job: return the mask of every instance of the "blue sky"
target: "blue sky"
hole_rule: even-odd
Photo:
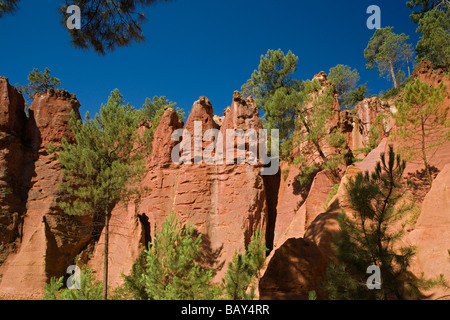
[[[410,9],[406,5],[406,0],[357,0],[337,1],[333,0],[311,1],[286,0],[178,0],[145,8],[148,21],[144,24],[145,42],[118,49],[102,57],[93,52],[76,49],[71,46],[68,33],[60,24],[57,8],[62,1],[52,0],[41,1],[22,0],[17,14],[4,16],[0,21],[0,75],[8,77],[11,84],[27,84],[27,74],[35,67],[42,70],[47,66],[54,76],[60,78],[63,88],[76,95],[82,105],[80,112],[96,113],[102,103],[106,102],[111,90],[118,88],[127,102],[139,108],[147,97],[164,95],[189,112],[193,103],[201,95],[207,96],[212,102],[215,114],[222,115],[224,109],[231,103],[233,91],[239,89],[257,67],[261,54],[265,54],[268,49],[282,49],[286,54],[289,49],[300,58],[295,77],[303,80],[310,79],[322,70],[326,72],[336,64],[345,64],[357,69],[361,78],[360,83],[369,82],[370,95],[393,87],[390,81],[380,77],[377,70],[366,70],[363,51],[374,31],[365,27],[369,14],[365,13],[368,6],[377,4],[381,9],[381,27],[393,26],[396,33],[404,33],[410,36],[410,42],[415,46],[420,35],[415,32],[417,26],[409,20]]]

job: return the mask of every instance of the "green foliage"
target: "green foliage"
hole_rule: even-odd
[[[447,70],[450,66],[450,9],[445,12],[436,10],[431,10],[426,13],[423,18],[419,20],[419,27],[417,28],[417,32],[423,33],[417,44],[416,49],[416,58],[417,62],[425,58],[431,61],[434,68],[441,67]]]
[[[330,131],[328,121],[334,116],[332,106],[334,99],[334,87],[329,87],[324,91],[320,93],[321,87],[317,80],[305,81],[303,90],[301,92],[302,97],[300,101],[304,101],[299,106],[297,114],[297,129],[294,138],[294,145],[301,147],[301,152],[293,162],[301,167],[301,172],[297,179],[303,186],[309,183],[314,173],[321,169],[329,169],[333,171],[346,161],[347,152],[345,135],[339,128],[335,128]],[[323,149],[325,146],[334,147],[333,151],[325,155]]]
[[[214,274],[213,270],[202,267],[198,262],[202,254],[201,250],[202,236],[194,234],[194,226],[189,223],[184,227],[180,224],[173,213],[165,221],[160,230],[156,233],[154,242],[150,244],[149,249],[144,251],[143,256],[137,262],[130,277],[125,277],[125,288],[134,299],[167,300],[195,300],[199,299],[208,300],[216,298],[219,294],[219,288],[211,284]]]
[[[126,275],[122,274],[124,281],[123,285],[117,288],[114,294],[116,299],[123,300],[150,300],[146,290],[144,273],[146,272],[146,251],[143,251],[140,255],[137,260],[133,265],[130,275]]]
[[[25,98],[26,104],[28,106],[30,105],[33,99],[36,94],[45,92],[52,88],[56,88],[61,85],[59,78],[51,77],[50,73],[51,71],[47,68],[45,68],[44,72],[39,71],[39,70],[35,68],[29,73],[28,78],[29,82],[27,86],[21,86],[16,84],[17,89],[23,94]]]
[[[342,106],[350,94],[356,86],[360,78],[358,71],[355,69],[351,70],[350,66],[339,64],[329,70],[328,77],[333,83],[339,96],[339,99]]]
[[[77,118],[73,110],[69,123],[75,135],[75,143],[71,143],[64,139],[62,141],[63,150],[58,155],[62,168],[63,179],[58,186],[65,196],[58,204],[65,213],[71,215],[91,215],[96,223],[94,231],[99,235],[103,226],[105,234],[105,251],[104,282],[107,283],[107,275],[109,220],[112,210],[117,203],[128,200],[132,195],[139,193],[137,189],[129,187],[133,182],[137,182],[143,174],[145,167],[143,159],[148,145],[146,135],[141,136],[138,131],[139,119],[133,107],[125,105],[120,92],[116,89],[111,94],[106,105],[102,105],[99,113],[92,119],[86,112],[86,124]],[[105,300],[107,294],[105,285]]]
[[[376,116],[368,134],[368,146],[369,150],[372,150],[376,148],[379,144],[384,136],[384,132],[386,131],[386,124],[385,124],[388,118],[389,117],[385,114],[381,113]]]
[[[390,78],[393,82],[395,88],[400,88],[401,68],[405,62],[409,69],[409,63],[412,59],[413,53],[411,45],[406,42],[410,37],[403,34],[398,35],[393,32],[393,27],[384,27],[386,28],[377,29],[368,44],[368,45],[364,51],[364,56],[367,60],[366,67],[368,69],[373,69],[377,64],[380,75],[384,75]]]
[[[293,79],[292,76],[297,68],[298,58],[290,50],[286,55],[279,49],[277,50],[268,50],[267,54],[261,57],[258,69],[253,72],[250,79],[240,88],[244,97],[253,96],[259,109],[264,113],[262,120],[264,128],[269,129],[278,129],[281,143],[281,157],[289,153],[284,151],[289,145],[288,141],[290,136],[295,128],[295,113],[298,102],[298,91],[301,85],[300,81]]]
[[[317,296],[316,291],[312,290],[313,291],[309,291],[308,294],[308,300],[317,300]]]
[[[290,168],[288,167],[282,170],[282,176],[284,181],[286,181],[287,178],[289,174],[290,170]]]
[[[409,8],[412,9],[417,9],[417,11],[413,11],[410,16],[411,20],[415,23],[417,23],[423,18],[425,14],[431,10],[435,9],[438,10],[444,10],[448,11],[449,7],[448,8],[449,5],[448,0],[411,0],[406,3]]]
[[[367,86],[367,82],[363,85],[359,85],[358,87],[351,91],[349,93],[345,99],[343,103],[343,104],[347,106],[347,109],[352,110],[357,103],[361,101],[365,98],[368,91]]]
[[[10,13],[15,11],[17,7],[17,3],[21,0],[0,0],[0,18],[5,14]]]
[[[394,133],[394,137],[400,141],[399,148],[405,158],[413,160],[418,158],[422,160],[424,164],[429,184],[432,185],[432,178],[429,163],[429,156],[437,148],[450,139],[450,122],[448,115],[450,107],[442,105],[448,90],[442,81],[438,87],[428,85],[428,84],[417,79],[414,83],[406,85],[404,92],[402,101],[396,101],[397,112],[393,114],[395,120],[397,125],[397,129]]]
[[[152,99],[146,98],[145,102],[140,110],[139,109],[140,117],[152,120],[152,129],[157,127],[162,116],[164,112],[165,107],[171,108],[176,110],[179,118],[184,122],[185,120],[185,113],[183,109],[176,107],[177,103],[173,102],[169,100],[164,96],[154,96]]]
[[[156,4],[159,0],[115,0],[111,1],[93,0],[69,0],[60,8],[61,22],[68,31],[73,45],[77,48],[86,49],[92,49],[100,55],[105,55],[106,51],[112,51],[117,47],[122,47],[130,45],[134,41],[139,42],[143,41],[144,37],[142,26],[146,19],[144,13],[139,11],[147,6]],[[70,30],[66,28],[67,15],[66,10],[69,5],[76,5],[80,7],[82,14],[82,24],[80,30]],[[171,0],[163,0],[166,2]]]
[[[95,217],[102,216],[109,214],[113,206],[130,195],[125,188],[128,184],[139,179],[144,171],[143,157],[145,150],[145,141],[141,139],[137,131],[139,121],[133,107],[125,105],[120,92],[116,89],[111,94],[106,105],[102,105],[99,113],[92,119],[87,112],[86,117],[86,124],[77,118],[73,112],[69,123],[75,135],[76,143],[72,144],[63,139],[63,150],[59,155],[59,159],[62,165],[63,180],[60,184],[60,190],[66,193],[69,197],[63,201],[59,202],[59,206],[69,215],[84,215],[89,214]]]
[[[252,238],[247,250],[244,254],[239,254],[235,252],[233,259],[229,264],[227,272],[223,280],[223,284],[225,289],[226,298],[233,300],[251,300],[255,298],[255,288],[257,284],[251,282],[255,277],[259,277],[259,270],[263,267],[266,256],[267,249],[265,245],[264,236],[261,231],[257,230],[252,236]]]
[[[401,89],[397,88],[394,87],[389,89],[384,93],[381,95],[381,99],[386,101],[396,97],[397,96],[401,93]]]
[[[409,216],[414,205],[404,199],[404,190],[402,186],[402,177],[406,163],[400,157],[394,153],[392,145],[390,146],[387,160],[384,153],[381,154],[381,161],[376,164],[375,170],[371,175],[367,172],[350,179],[346,187],[346,195],[353,213],[350,217],[343,213],[339,215],[338,220],[341,231],[339,235],[333,239],[338,266],[331,262],[326,273],[327,283],[324,287],[328,294],[330,299],[402,299],[409,298],[418,299],[423,297],[422,290],[438,283],[438,281],[415,277],[409,270],[410,262],[415,253],[414,246],[400,246],[404,231],[404,219]],[[366,285],[367,268],[372,265],[379,266],[381,277],[381,289],[369,290]]]
[[[326,200],[326,201],[323,206],[323,210],[326,211],[328,207],[329,203],[333,197],[337,194],[339,187],[338,183],[337,185],[336,183],[331,189]]]
[[[45,293],[42,299],[45,300],[101,300],[102,296],[103,284],[99,281],[95,280],[95,277],[93,271],[85,266],[82,267],[80,274],[80,289],[73,289],[63,288],[63,281],[64,277],[56,278],[55,277],[51,278],[50,283],[46,285],[45,289]]]

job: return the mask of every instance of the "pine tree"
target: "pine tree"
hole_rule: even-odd
[[[139,111],[142,117],[148,119],[152,121],[152,127],[157,127],[166,107],[174,109],[177,111],[178,118],[184,121],[185,119],[185,113],[183,109],[177,107],[177,103],[173,102],[169,100],[164,96],[155,96],[151,99],[147,97],[142,107]]]
[[[45,300],[101,300],[102,298],[103,284],[99,281],[95,280],[94,272],[90,269],[85,266],[82,267],[80,274],[80,278],[79,283],[80,287],[71,289],[67,288],[63,288],[63,281],[64,277],[56,278],[55,277],[51,278],[50,283],[46,285],[45,289],[45,293],[42,299]]]
[[[322,88],[317,79],[312,81],[305,81],[303,89],[295,99],[284,99],[285,103],[296,103],[297,112],[296,121],[296,131],[293,140],[293,146],[299,146],[301,151],[298,156],[294,159],[294,164],[299,165],[301,169],[301,173],[297,178],[302,185],[307,185],[311,180],[314,173],[320,170],[329,169],[334,172],[338,169],[339,165],[346,163],[348,150],[347,149],[345,136],[339,128],[332,128],[328,125],[328,121],[333,117],[333,111],[332,106],[334,99],[335,90],[333,86],[328,87],[321,93]],[[328,152],[325,152],[325,148],[328,148]]]
[[[365,98],[368,91],[367,86],[367,81],[364,85],[360,85],[356,88],[354,90],[350,91],[348,95],[345,99],[343,103],[349,110],[353,109],[356,104],[361,101]]]
[[[333,240],[336,256],[339,264],[330,263],[326,273],[327,283],[324,288],[330,299],[404,299],[408,298],[419,299],[423,297],[422,290],[437,284],[437,280],[428,280],[414,276],[409,270],[410,262],[415,253],[415,246],[400,246],[401,239],[404,235],[404,220],[413,210],[414,204],[405,200],[402,184],[402,177],[406,163],[395,153],[390,145],[387,160],[384,153],[381,154],[381,161],[376,164],[375,170],[370,176],[368,172],[359,174],[345,185],[346,195],[352,211],[351,217],[342,212],[338,218],[341,231]],[[379,267],[381,279],[381,288],[369,290],[366,281],[369,276],[366,272],[369,266],[375,266]]]
[[[425,14],[423,18],[419,22],[419,26],[416,31],[422,33],[422,35],[419,40],[416,47],[416,61],[419,62],[423,59],[427,59],[432,62],[432,67],[436,68],[441,67],[447,70],[450,66],[450,9],[445,12],[436,10],[431,10]]]
[[[432,10],[438,10],[447,11],[450,7],[450,0],[411,0],[406,3],[410,9],[415,9],[418,11],[413,11],[410,16],[411,20],[415,23],[418,23],[424,16],[428,12]]]
[[[17,9],[17,3],[21,0],[0,0],[0,18],[5,14],[13,12]]]
[[[442,81],[438,87],[428,85],[428,84],[417,79],[414,83],[406,85],[404,90],[403,99],[395,102],[397,110],[393,115],[397,125],[397,129],[394,133],[394,137],[400,142],[399,148],[406,158],[411,160],[419,158],[423,161],[428,182],[432,186],[432,178],[429,161],[430,155],[440,146],[445,142],[450,140],[450,122],[448,115],[450,107],[442,105],[448,90]]]
[[[244,97],[253,96],[259,109],[263,112],[262,123],[265,129],[278,129],[281,146],[280,155],[282,158],[289,155],[292,143],[290,138],[295,128],[295,104],[284,104],[274,100],[276,94],[289,96],[294,95],[301,87],[301,82],[292,77],[297,68],[298,58],[290,51],[286,54],[280,49],[276,50],[268,50],[265,55],[261,55],[260,62],[258,69],[253,72],[250,79],[240,88]]]
[[[45,68],[44,72],[39,71],[38,69],[34,68],[28,75],[29,84],[26,86],[21,86],[16,84],[16,86],[21,93],[25,95],[26,105],[29,106],[34,98],[36,94],[45,92],[52,88],[56,88],[61,85],[59,78],[51,77],[50,73],[51,71],[47,68]]]
[[[406,42],[410,37],[403,34],[395,34],[393,31],[393,27],[384,27],[386,28],[377,29],[368,44],[368,45],[364,51],[364,56],[367,60],[366,67],[368,69],[373,69],[377,64],[380,75],[384,75],[393,80],[394,88],[399,88],[402,74],[402,66],[405,62],[409,71],[409,62],[411,61],[413,53],[411,45]]]
[[[77,119],[73,111],[69,123],[75,135],[76,142],[72,144],[66,140],[62,141],[62,150],[58,156],[61,163],[63,180],[60,184],[60,189],[66,196],[59,204],[62,210],[69,215],[92,215],[96,224],[95,233],[97,237],[104,226],[104,275],[103,279],[104,287],[103,297],[107,300],[109,224],[112,210],[120,201],[129,199],[137,190],[129,187],[133,182],[138,181],[144,172],[144,166],[143,157],[146,150],[146,141],[139,136],[138,128],[139,120],[133,107],[125,105],[120,92],[116,89],[111,94],[106,105],[102,105],[99,112],[93,120],[87,112],[85,124],[79,119]]]
[[[226,275],[223,280],[224,291],[227,299],[236,300],[252,300],[255,296],[255,283],[252,283],[255,277],[258,278],[260,270],[264,264],[267,250],[262,232],[258,229],[252,236],[252,238],[245,253],[243,254],[235,253],[232,260],[229,264]]]
[[[350,93],[356,86],[360,78],[358,71],[346,65],[339,64],[329,70],[328,77],[333,83],[339,96],[339,100],[341,105],[343,105],[347,99]]]
[[[142,260],[137,262],[141,267],[138,266],[131,278],[124,278],[128,286],[134,286],[133,293],[134,299],[141,299],[146,298],[152,300],[195,300],[199,299],[206,300],[215,299],[219,294],[218,287],[211,283],[215,272],[211,269],[203,267],[198,262],[201,256],[201,252],[202,236],[194,234],[194,225],[189,223],[183,227],[181,223],[176,219],[174,213],[166,218],[164,223],[160,230],[156,233],[154,242],[150,244],[149,250],[144,250],[145,265],[142,269]],[[146,296],[142,295],[142,290],[145,290]]]

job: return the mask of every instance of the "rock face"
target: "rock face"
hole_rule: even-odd
[[[231,104],[221,117],[213,115],[212,103],[204,96],[194,103],[185,126],[171,107],[166,109],[154,134],[152,153],[146,160],[147,172],[138,186],[141,191],[140,197],[114,208],[111,219],[109,257],[109,285],[115,287],[122,282],[121,272],[127,274],[141,252],[154,237],[168,215],[174,213],[182,223],[192,222],[203,238],[202,263],[217,269],[216,282],[221,280],[235,252],[242,253],[250,241],[252,233],[258,229],[264,231],[267,247],[271,250],[261,274],[258,291],[260,299],[307,299],[310,291],[315,290],[319,299],[327,298],[320,286],[327,266],[334,257],[331,239],[340,229],[336,218],[341,211],[349,212],[344,186],[348,179],[363,171],[373,169],[381,153],[388,150],[389,140],[381,134],[381,143],[360,161],[344,169],[342,180],[325,170],[317,173],[311,185],[302,188],[296,179],[300,172],[294,164],[282,163],[278,173],[270,176],[261,175],[262,161],[257,154],[255,163],[250,163],[250,141],[240,145],[237,140],[231,141],[232,153],[229,164],[224,153],[222,163],[208,163],[205,155],[217,156],[224,151],[231,134],[253,130],[258,135],[262,127],[253,98],[244,99],[235,91]],[[62,196],[57,189],[61,177],[61,167],[56,157],[48,152],[49,145],[59,145],[62,138],[74,141],[68,122],[72,111],[79,117],[79,104],[75,96],[63,90],[52,90],[36,96],[29,110],[29,117],[25,117],[23,97],[0,76],[0,299],[41,299],[45,284],[51,277],[64,275],[67,267],[77,262],[92,267],[101,281],[103,273],[103,234],[90,217],[70,217],[61,212],[57,203]],[[407,240],[418,247],[418,253],[413,265],[413,272],[425,271],[427,278],[443,273],[449,278],[447,246],[449,223],[448,185],[450,156],[450,144],[439,149],[430,163],[437,168],[437,178],[422,203],[422,214]],[[369,132],[379,114],[388,114],[393,105],[374,98],[365,99],[356,106],[354,115],[347,111],[340,111],[339,103],[334,92],[331,116],[326,125],[331,129],[339,128],[345,133],[350,151],[367,147]],[[442,74],[423,63],[414,71],[417,77],[431,84],[448,81]],[[322,72],[314,77],[322,87],[318,94],[325,92],[332,84]],[[405,177],[421,168],[421,164],[408,164]],[[393,124],[388,118],[380,129],[386,136]],[[330,200],[330,192],[335,184],[340,184],[337,193]],[[240,150],[246,154],[244,163],[237,164]],[[139,130],[147,130],[151,124],[143,124]],[[174,161],[175,156],[185,156],[181,162]],[[214,134],[206,139],[204,133]],[[221,151],[220,136],[224,143]],[[195,137],[204,138],[196,142]]]
[[[412,269],[419,277],[421,272],[424,272],[426,278],[436,278],[442,273],[446,279],[450,279],[450,265],[449,261],[450,257],[450,231],[450,164],[447,164],[438,175],[433,182],[433,186],[426,196],[421,208],[421,213],[414,229],[408,236],[409,242],[417,246],[417,252],[412,265]],[[437,288],[430,292],[432,298],[437,298],[449,294],[449,289]]]
[[[111,224],[122,222],[120,226],[112,227],[111,234],[109,277],[113,286],[121,282],[120,272],[128,272],[144,245],[141,239],[152,239],[163,223],[165,218],[173,212],[182,223],[193,222],[198,232],[202,234],[204,255],[203,262],[217,269],[216,279],[220,281],[235,251],[243,252],[250,241],[252,233],[258,229],[266,232],[268,217],[268,208],[264,181],[260,173],[261,167],[247,163],[240,165],[226,163],[214,165],[207,164],[203,161],[199,163],[194,163],[194,156],[202,153],[211,142],[203,142],[196,147],[194,141],[195,126],[201,124],[201,131],[196,131],[203,134],[210,129],[219,129],[213,118],[211,102],[205,97],[201,97],[195,102],[184,129],[191,135],[191,164],[176,164],[170,159],[171,151],[180,141],[171,141],[171,136],[174,131],[182,128],[175,111],[168,108],[163,115],[154,136],[152,160],[149,164],[149,170],[142,182],[141,186],[149,191],[144,194],[139,204],[130,204],[128,208],[117,208],[112,212]],[[257,111],[251,100],[245,101],[235,92],[232,104],[225,112],[220,132],[237,129],[245,130],[262,128]],[[102,272],[103,250],[97,246],[90,264],[97,270],[97,276],[101,279]]]
[[[351,165],[347,170],[336,194],[331,200],[327,208],[323,208],[332,186],[332,181],[326,171],[319,172],[312,185],[307,199],[298,211],[282,237],[276,243],[275,247],[266,260],[266,266],[262,271],[258,291],[260,299],[308,299],[309,291],[316,291],[318,299],[325,299],[326,295],[321,288],[321,284],[325,277],[325,270],[333,256],[333,252],[331,239],[339,230],[337,216],[341,208],[346,208],[344,184],[348,182],[349,178],[354,176],[362,171]]]
[[[23,139],[25,130],[26,120],[26,116],[24,110],[24,100],[21,94],[13,87],[9,83],[7,78],[0,77],[0,266],[12,250],[13,252],[17,245],[16,240],[20,237],[22,230],[23,217],[25,209],[26,190],[24,190],[25,178],[23,174],[26,161],[23,156],[25,152],[25,148]]]
[[[47,149],[50,143],[59,144],[62,138],[73,139],[73,135],[68,125],[68,121],[72,110],[79,116],[78,110],[79,104],[75,97],[62,90],[53,90],[37,96],[29,110],[29,117],[25,125],[15,127],[23,129],[24,137],[21,141],[22,161],[16,162],[22,165],[20,175],[16,175],[22,191],[21,198],[24,208],[22,213],[23,219],[19,219],[17,250],[10,254],[0,269],[1,278],[0,283],[0,296],[11,298],[41,298],[46,281],[47,283],[52,276],[59,276],[65,273],[65,269],[72,264],[75,257],[91,237],[91,231],[92,225],[89,217],[69,217],[62,213],[57,205],[57,201],[59,197],[58,186],[61,168],[54,154],[48,154]],[[14,148],[8,152],[17,152]],[[23,98],[21,108],[23,112]]]

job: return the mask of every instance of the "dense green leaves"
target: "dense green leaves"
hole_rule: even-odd
[[[235,253],[233,260],[229,264],[227,272],[220,285],[212,282],[215,271],[201,264],[202,252],[202,235],[196,233],[193,225],[189,223],[184,226],[172,214],[166,218],[162,227],[156,231],[155,240],[150,244],[148,249],[144,250],[133,266],[131,274],[124,277],[125,282],[123,286],[116,291],[118,297],[122,299],[149,300],[162,300],[229,299],[253,299],[255,286],[254,279],[259,275],[259,271],[263,265],[266,257],[266,250],[263,233],[257,230],[253,235],[247,249],[243,254]]]
[[[162,300],[184,300],[211,299],[215,298],[218,292],[218,288],[212,285],[211,282],[215,272],[211,269],[204,268],[198,262],[201,256],[201,250],[202,236],[194,234],[194,227],[191,223],[184,226],[176,219],[174,213],[165,219],[165,221],[160,230],[156,233],[154,241],[150,245],[149,249],[144,251],[143,256],[144,260],[138,261],[139,270],[134,269],[134,276],[125,278],[127,286],[133,288],[133,297],[139,299]]]
[[[289,139],[295,128],[295,120],[296,106],[298,103],[298,92],[301,86],[301,82],[292,77],[297,68],[298,58],[290,50],[286,55],[279,49],[277,50],[268,50],[266,54],[261,56],[258,69],[254,71],[247,83],[242,86],[241,90],[245,97],[252,95],[255,99],[257,107],[263,112],[262,120],[264,128],[269,129],[278,129],[280,140],[282,144],[281,149],[282,149],[281,156],[283,156],[283,150],[290,144]]]
[[[339,129],[330,131],[327,121],[332,117],[332,105],[334,97],[334,88],[330,87],[326,92],[319,92],[321,88],[320,84],[317,80],[303,82],[292,77],[297,67],[298,58],[290,51],[285,55],[280,49],[276,51],[270,49],[265,56],[261,56],[259,67],[253,73],[250,79],[241,87],[245,95],[253,95],[257,103],[258,108],[264,113],[262,119],[264,129],[278,129],[280,140],[280,158],[291,160],[293,147],[301,147],[302,153],[295,159],[296,163],[302,166],[302,177],[299,177],[301,181],[306,183],[310,177],[319,167],[336,169],[338,163],[342,163],[345,153],[344,149],[345,139]],[[338,149],[328,158],[323,151],[324,143],[330,143]],[[317,165],[313,158],[318,156],[322,165]]]
[[[419,26],[416,31],[422,33],[422,35],[416,46],[417,62],[425,58],[431,61],[433,67],[440,67],[448,69],[450,65],[450,11],[444,12],[436,10],[431,10],[425,14],[423,18],[419,22]]]
[[[68,31],[71,37],[73,45],[78,48],[85,49],[92,49],[103,56],[107,51],[112,51],[117,47],[129,46],[133,41],[138,42],[142,41],[144,37],[142,26],[146,19],[144,13],[139,11],[145,7],[151,5],[156,4],[159,0],[112,0],[108,1],[98,0],[70,0],[60,9],[62,23],[65,27],[67,16],[66,11],[68,6],[72,5],[76,5],[80,7],[82,14],[81,30],[73,29]],[[166,2],[171,0],[160,0]]]
[[[368,91],[367,86],[367,81],[364,85],[360,85],[356,88],[354,90],[350,91],[348,95],[345,99],[343,103],[347,106],[347,109],[353,109],[356,104],[357,104],[365,98]]]
[[[410,262],[416,250],[413,246],[401,246],[401,240],[404,235],[405,218],[414,210],[414,204],[406,199],[402,185],[402,177],[405,167],[405,161],[401,160],[400,156],[395,154],[391,145],[387,157],[383,153],[372,174],[367,173],[361,173],[349,180],[345,187],[346,195],[353,213],[350,215],[340,214],[338,220],[341,231],[333,240],[337,259],[340,264],[331,263],[326,273],[327,283],[325,287],[330,299],[404,299],[409,298],[418,299],[423,297],[421,290],[437,283],[435,280],[431,281],[415,277],[409,270]],[[366,283],[368,277],[367,268],[372,265],[380,268],[381,284],[381,289],[369,290]]]
[[[339,64],[329,70],[328,77],[333,83],[339,96],[340,103],[343,104],[347,100],[349,95],[356,86],[360,78],[358,71],[346,65]]]
[[[92,119],[87,112],[85,124],[72,113],[70,123],[75,135],[76,143],[72,144],[65,140],[63,142],[63,151],[58,155],[63,167],[62,174],[64,179],[59,188],[69,195],[68,199],[59,203],[60,207],[68,214],[101,216],[111,212],[113,206],[125,197],[127,193],[125,189],[126,185],[138,179],[144,170],[143,157],[146,146],[137,131],[139,120],[131,106],[125,105],[120,93],[117,89],[112,92],[106,105],[102,105],[99,113]]]
[[[116,89],[111,94],[106,105],[102,105],[98,114],[92,119],[87,112],[85,124],[76,117],[73,111],[69,123],[75,135],[75,143],[70,143],[64,139],[59,157],[62,167],[62,173],[63,179],[59,186],[65,196],[59,203],[60,208],[69,215],[93,215],[98,238],[101,229],[104,225],[105,240],[104,265],[104,296],[106,300],[107,290],[109,219],[113,208],[119,201],[128,199],[139,190],[129,187],[141,178],[145,168],[143,158],[148,148],[147,134],[141,135],[138,130],[140,120],[134,108],[124,102],[121,93]]]
[[[232,262],[229,263],[228,269],[223,281],[225,293],[225,298],[233,300],[250,300],[255,298],[255,288],[256,284],[251,282],[257,277],[259,277],[259,271],[262,267],[265,261],[267,248],[266,249],[263,233],[258,230],[254,234],[246,252],[242,254],[235,252]]]
[[[17,7],[17,3],[21,0],[0,0],[0,18],[5,14],[13,12]]]
[[[448,11],[450,4],[447,0],[411,0],[406,3],[409,8],[417,10],[411,13],[410,17],[413,22],[417,23],[423,18],[425,14],[431,10],[435,9],[444,10]]]
[[[380,75],[384,75],[390,78],[393,82],[395,88],[399,88],[401,80],[405,75],[401,68],[406,64],[409,70],[409,64],[412,59],[413,52],[411,45],[406,42],[410,37],[403,34],[398,35],[393,32],[393,27],[384,27],[386,28],[377,29],[368,44],[368,45],[364,51],[364,56],[367,60],[366,65],[367,69],[373,69],[377,64]]]
[[[63,281],[64,277],[56,278],[55,277],[51,278],[50,283],[46,285],[43,300],[101,300],[102,296],[103,284],[95,279],[94,272],[90,269],[85,266],[82,267],[79,277],[79,283],[80,287],[71,289],[67,288],[63,288]]]
[[[142,107],[139,111],[142,118],[150,119],[152,122],[152,127],[156,128],[158,125],[165,108],[171,108],[176,110],[179,118],[183,121],[185,121],[185,113],[183,109],[176,107],[177,103],[171,101],[164,96],[155,96],[151,99],[147,97]]]

